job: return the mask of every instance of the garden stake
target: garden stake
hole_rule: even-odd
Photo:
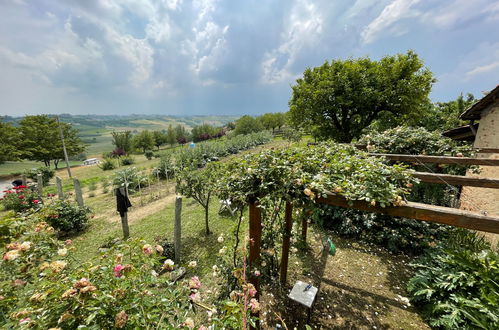
[[[64,199],[64,195],[62,186],[62,182],[61,178],[57,176],[56,179],[57,190],[59,199],[62,200]]]

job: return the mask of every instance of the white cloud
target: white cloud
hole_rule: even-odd
[[[478,66],[467,72],[466,75],[471,76],[477,75],[480,74],[488,73],[495,70],[495,69],[499,68],[499,61],[498,61],[485,65]]]
[[[394,24],[401,20],[406,18],[418,16],[419,12],[414,10],[412,7],[420,1],[418,0],[394,0],[393,2],[386,6],[378,17],[377,17],[362,31],[361,36],[365,43],[370,43],[377,39],[381,34],[387,33],[388,29],[392,28]],[[391,29],[390,32],[395,33],[399,35],[404,33],[397,29]]]
[[[314,3],[306,0],[298,0],[291,9],[291,13],[285,29],[281,35],[281,44],[277,48],[265,53],[261,66],[262,70],[261,82],[266,83],[274,83],[292,79],[296,73],[292,72],[291,67],[294,63],[298,54],[305,48],[314,47],[318,39],[322,32],[323,19]]]

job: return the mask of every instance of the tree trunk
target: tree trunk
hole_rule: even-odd
[[[58,166],[59,160],[55,159],[54,161],[55,169],[58,169]]]
[[[206,204],[205,209],[205,227],[206,235],[210,235],[211,233],[209,227],[208,217],[209,217],[208,213],[209,209],[209,204]]]

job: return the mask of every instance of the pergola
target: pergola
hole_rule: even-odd
[[[374,206],[364,201],[350,201],[339,195],[329,192],[325,198],[317,198],[316,203],[324,204],[389,215],[443,224],[481,231],[499,234],[499,216],[489,216],[477,212],[413,202],[404,202],[399,206],[392,206],[386,207]],[[499,166],[499,159],[484,159],[461,157],[415,155],[381,154],[370,154],[371,156],[384,157],[388,160],[397,161],[427,163]],[[418,178],[423,182],[491,188],[499,188],[499,180],[491,178],[473,178],[461,176],[419,172],[415,172],[414,176]],[[262,234],[261,211],[258,205],[258,198],[249,202],[249,234],[250,238],[249,257],[249,265],[255,264],[260,257],[261,238]],[[285,209],[285,229],[283,238],[280,271],[280,280],[282,284],[286,284],[292,223],[292,204],[287,201]],[[259,278],[251,274],[250,281],[260,293]],[[302,223],[302,238],[306,240],[308,222],[304,219]]]

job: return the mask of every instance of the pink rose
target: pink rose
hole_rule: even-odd
[[[115,277],[120,277],[122,276],[121,272],[124,268],[124,266],[120,264],[119,264],[115,266],[113,270]]]
[[[193,276],[189,281],[189,288],[192,289],[199,289],[201,287],[201,283],[198,277],[199,276]]]

